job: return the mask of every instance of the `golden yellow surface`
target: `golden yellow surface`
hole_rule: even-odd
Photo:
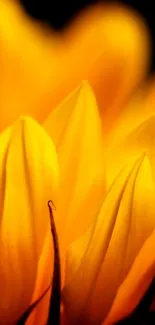
[[[154,105],[154,79],[149,83],[145,81],[149,55],[149,38],[145,25],[141,19],[127,9],[117,5],[93,7],[86,11],[60,35],[30,20],[15,1],[0,0],[0,131],[0,173],[0,285],[1,289],[0,312],[0,325],[13,325],[29,305],[39,297],[50,284],[53,271],[53,249],[47,203],[51,199],[55,205],[54,218],[59,239],[62,277],[62,301],[65,318],[62,311],[62,325],[89,325],[96,324],[111,325],[133,311],[153,279],[155,271],[155,259],[153,250],[155,239],[155,199],[155,175],[154,132],[155,128]],[[45,325],[48,313],[50,291],[27,320],[27,325]]]

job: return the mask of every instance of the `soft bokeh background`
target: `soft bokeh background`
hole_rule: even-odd
[[[85,8],[92,4],[99,3],[110,3],[112,2],[125,4],[137,11],[143,16],[150,31],[152,42],[152,56],[150,72],[155,71],[155,5],[154,0],[122,0],[118,1],[114,0],[113,1],[109,0],[99,0],[101,1],[93,0],[64,0],[66,1],[60,0],[43,0],[39,1],[35,0],[19,0],[21,4],[22,4],[29,15],[38,20],[48,23],[51,27],[60,32],[70,23],[81,9]]]

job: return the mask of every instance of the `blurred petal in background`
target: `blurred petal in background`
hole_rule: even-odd
[[[28,17],[17,1],[4,0],[0,0],[0,61],[1,67],[0,94],[0,108],[1,112],[0,127],[1,130],[5,127],[10,124],[21,114],[27,114],[31,115],[42,122],[56,105],[80,83],[82,79],[88,80],[94,91],[103,119],[103,124],[105,131],[108,130],[113,122],[120,113],[129,96],[145,75],[148,67],[148,60],[150,48],[150,42],[146,27],[141,18],[137,16],[129,10],[118,5],[99,5],[91,7],[84,12],[67,28],[60,34],[56,34],[55,32],[41,24],[35,22]]]

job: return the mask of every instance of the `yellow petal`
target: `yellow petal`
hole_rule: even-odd
[[[114,178],[125,163],[127,163],[131,156],[135,155],[142,151],[146,152],[150,159],[153,159],[154,143],[154,132],[155,122],[154,120],[155,112],[153,104],[154,89],[154,85],[152,81],[147,82],[141,87],[135,93],[133,97],[125,108],[120,117],[115,123],[113,127],[106,140],[105,146],[104,146],[106,162],[107,182],[107,187],[111,184]],[[152,151],[151,157],[150,155],[150,151]]]
[[[128,165],[117,177],[110,189],[104,201],[97,218],[88,229],[84,236],[71,245],[68,252],[68,256],[66,274],[66,282],[64,290],[64,300],[65,306],[69,319],[76,324],[82,323],[85,324],[100,324],[105,318],[111,306],[120,285],[124,280],[144,242],[148,238],[155,226],[155,219],[154,215],[155,207],[154,194],[155,196],[155,190],[148,158],[143,155],[138,158],[134,158],[133,162]]]
[[[146,241],[141,249],[134,262],[129,273],[119,289],[113,304],[108,316],[103,324],[106,325],[111,325],[120,319],[124,318],[130,314],[143,296],[147,290],[155,275],[155,256],[153,247],[155,247],[155,232],[154,230]]]
[[[90,86],[85,82],[77,89],[54,110],[49,117],[44,126],[49,133],[57,148],[60,170],[61,179],[59,200],[56,212],[56,220],[58,232],[60,234],[61,253],[64,254],[67,246],[80,235],[82,234],[98,211],[105,188],[104,173],[103,141],[101,123],[96,102]]]
[[[48,199],[56,196],[56,192],[58,184],[58,170],[56,153],[51,140],[42,128],[34,121],[30,118],[22,118],[13,126],[4,132],[0,137],[0,147],[1,161],[0,170],[1,186],[0,190],[1,202],[0,227],[0,282],[1,292],[0,315],[0,324],[14,323],[18,318],[29,306],[34,289],[36,278],[38,261],[42,251],[46,234],[49,229],[49,219],[47,205]]]
[[[151,164],[153,176],[155,181],[155,132],[154,134],[155,126],[155,115],[148,114],[144,117],[139,111],[139,117],[135,111],[135,115],[133,111],[127,118],[122,118],[121,122],[117,126],[113,131],[112,135],[108,140],[105,151],[106,152],[105,156],[106,158],[107,186],[109,186],[113,179],[122,167],[123,165],[128,163],[129,159],[130,159],[135,155],[143,151],[147,154]]]
[[[154,104],[154,84],[153,80],[146,80],[133,94],[133,95],[121,113],[120,117],[116,120],[112,130],[111,131],[109,135],[111,141],[116,143],[116,142],[124,140],[124,139],[140,125],[145,121],[151,117],[155,113]]]
[[[130,94],[135,86],[142,78],[145,74],[147,64],[148,50],[148,36],[143,23],[137,16],[126,9],[121,8],[117,6],[102,6],[92,7],[80,16],[78,18],[62,36],[58,37],[53,32],[33,23],[23,12],[16,1],[4,0],[0,0],[0,64],[1,68],[0,91],[0,103],[1,111],[0,130],[12,123],[19,115],[24,114],[32,115],[41,122],[58,103],[84,79],[88,79],[94,90],[100,107],[106,117],[103,121],[106,130],[119,113],[124,102]]]

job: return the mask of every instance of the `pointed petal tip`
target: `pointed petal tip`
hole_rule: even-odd
[[[96,102],[96,100],[95,93],[91,85],[88,80],[83,80],[78,88],[79,90],[79,96],[80,96],[82,92],[84,95],[87,94],[90,96],[91,96],[91,98],[94,102],[94,98]]]
[[[92,91],[93,92],[92,88],[88,80],[84,79],[83,79],[79,87],[81,89],[88,89]]]
[[[24,140],[25,138],[27,143],[28,141],[30,145],[32,148],[32,145],[31,140],[33,136],[33,140],[39,136],[41,140],[45,143],[44,144],[48,142],[51,148],[53,148],[53,152],[55,149],[52,139],[51,139],[46,131],[40,123],[36,120],[30,116],[26,115],[22,115],[17,119],[13,125],[13,129],[15,133],[19,131],[19,135],[23,133]]]
[[[95,94],[92,87],[89,82],[88,80],[82,80],[81,83],[80,83],[73,89],[69,93],[59,104],[55,109],[56,109],[61,106],[68,102],[69,100],[75,96],[78,98],[79,97],[83,94],[87,94],[87,93],[91,94],[95,99]]]
[[[25,130],[24,133],[25,135],[25,131],[29,133],[31,133],[33,130],[33,133],[36,137],[36,133],[34,132],[41,132],[41,133],[45,140],[46,139],[51,143],[54,149],[54,145],[53,142],[51,138],[48,134],[45,129],[37,120],[32,117],[28,115],[22,115],[17,119],[13,125],[13,126],[15,129],[19,127],[20,127]]]
[[[29,123],[33,123],[35,126],[37,124],[38,125],[40,124],[36,121],[38,120],[36,120],[32,117],[28,115],[21,115],[16,121],[16,123],[22,123],[26,124]]]
[[[33,127],[39,126],[41,127],[37,121],[30,116],[26,115],[22,115],[18,117],[13,124],[12,124],[15,129],[20,126],[23,127],[28,127],[26,126]]]

